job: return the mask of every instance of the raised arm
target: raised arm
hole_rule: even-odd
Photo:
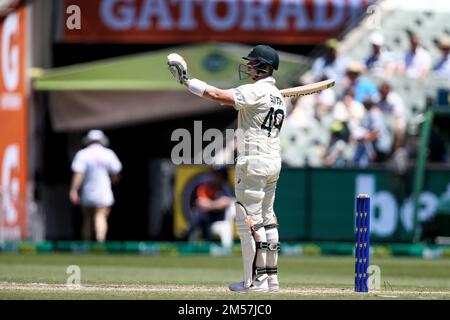
[[[184,84],[188,89],[191,92],[203,98],[219,103],[223,105],[234,106],[235,102],[234,97],[230,90],[225,90],[209,85],[202,81],[197,79],[190,79],[186,81],[185,80]]]

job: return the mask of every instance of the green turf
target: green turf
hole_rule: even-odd
[[[279,263],[280,283],[283,290],[277,293],[255,294],[236,294],[226,290],[227,284],[241,279],[241,261],[239,256],[223,257],[197,256],[163,256],[107,255],[97,254],[93,255],[53,254],[0,254],[0,299],[450,299],[450,259],[427,260],[408,258],[372,258],[371,264],[380,266],[381,272],[381,289],[368,294],[352,293],[353,283],[354,261],[352,257],[293,257],[281,256]],[[78,265],[81,269],[81,285],[93,289],[79,288],[64,288],[68,275],[65,271],[69,265]],[[195,286],[204,290],[183,290],[187,286]],[[32,284],[54,284],[44,288]],[[29,284],[25,287],[17,288],[13,284]],[[164,290],[165,286],[169,288],[175,287],[182,290]],[[112,285],[121,285],[121,290],[113,289]],[[146,290],[155,286],[163,290]]]

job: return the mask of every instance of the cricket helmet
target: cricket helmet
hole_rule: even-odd
[[[270,46],[264,45],[256,45],[250,52],[246,57],[243,57],[244,60],[253,61],[257,61],[261,63],[269,65],[273,67],[273,69],[277,70],[279,65],[279,56],[277,52],[272,48]]]

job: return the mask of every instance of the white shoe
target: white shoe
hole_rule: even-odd
[[[268,280],[267,275],[266,277],[262,277],[259,279],[254,279],[250,287],[245,287],[243,281],[239,283],[230,284],[229,287],[230,290],[236,292],[268,292],[269,290]]]
[[[278,291],[279,289],[278,275],[276,274],[272,274],[268,276],[268,283],[269,291]]]

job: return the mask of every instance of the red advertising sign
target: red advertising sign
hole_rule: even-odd
[[[26,69],[26,13],[24,8],[20,8],[8,14],[0,22],[0,236],[2,240],[9,239],[14,240],[26,238],[27,234],[27,138],[27,91],[25,75]]]
[[[75,43],[93,42],[98,43],[180,43],[209,41],[282,44],[293,45],[318,43],[337,35],[359,16],[364,13],[366,8],[374,0],[174,0],[65,0],[64,12],[63,41]]]

